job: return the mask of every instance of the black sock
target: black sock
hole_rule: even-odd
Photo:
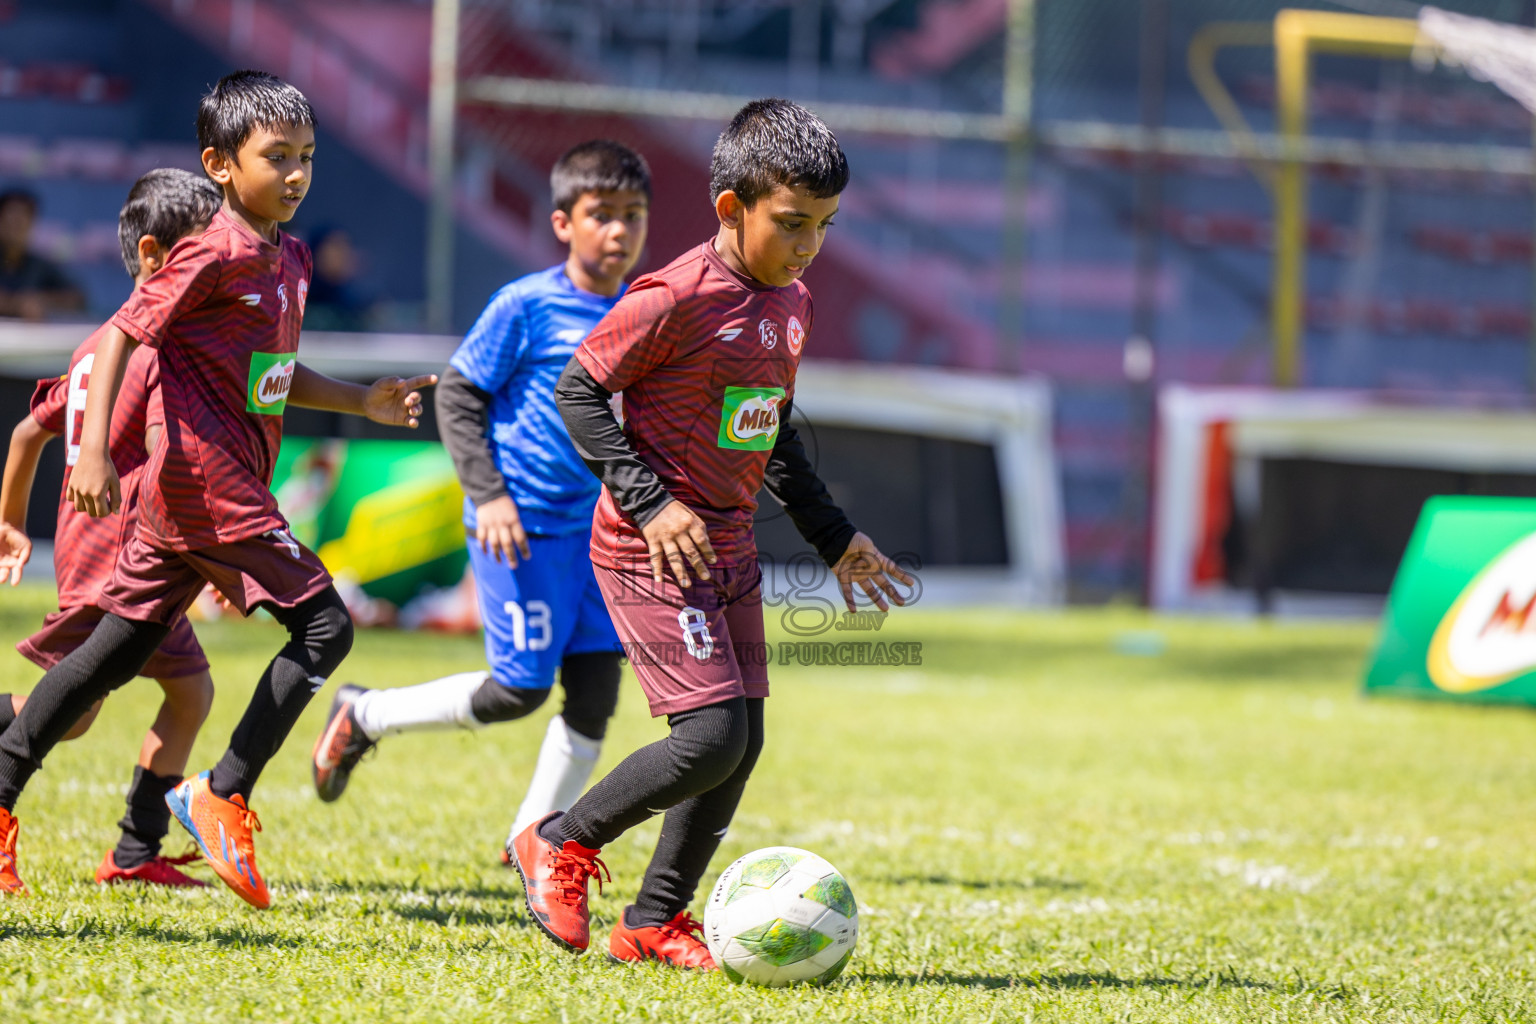
[[[121,835],[114,852],[114,861],[120,869],[127,870],[148,862],[159,856],[161,844],[168,831],[171,811],[165,801],[165,795],[181,781],[181,777],[158,775],[141,766],[136,766],[126,799],[127,811],[119,823]]]
[[[565,815],[557,813],[544,823],[538,830],[539,836],[559,849],[563,847],[565,839],[561,833],[561,820]]]
[[[764,737],[763,698],[746,700],[749,735],[747,749],[730,777],[712,789],[678,803],[666,812],[658,842],[633,907],[635,925],[665,923],[687,908],[734,815],[748,779],[761,751]]]
[[[16,718],[16,713],[13,709],[12,702],[12,695],[8,693],[0,693],[0,733],[3,733]]]
[[[215,795],[226,799],[238,793],[248,804],[251,791],[269,759],[274,756],[315,693],[350,651],[353,636],[351,620],[338,593],[332,588],[294,608],[273,608],[273,615],[289,630],[290,640],[267,667],[231,739],[229,748],[210,773],[210,788]]]
[[[752,723],[756,722],[757,747],[762,743],[762,700],[735,698],[712,705],[666,716],[672,734],[629,755],[557,820],[561,841],[572,840],[588,847],[602,847],[654,814],[653,808],[678,808],[734,779],[755,735]],[[656,853],[659,858],[671,832],[675,841],[686,841],[678,829],[688,825],[688,835],[702,822],[719,816],[690,811],[679,819],[669,810]],[[738,791],[727,812],[727,821],[735,810]],[[690,861],[679,869],[684,875],[692,868]],[[719,842],[716,837],[710,847],[710,856]]]
[[[0,806],[10,811],[30,778],[51,750],[93,704],[137,675],[168,633],[168,627],[157,623],[132,621],[108,613],[84,642],[44,675],[11,725],[0,737]]]

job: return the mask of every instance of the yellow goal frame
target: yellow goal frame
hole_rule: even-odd
[[[1312,56],[1318,52],[1393,59],[1409,57],[1422,42],[1416,20],[1285,8],[1276,15],[1274,26],[1278,128],[1289,152],[1297,151],[1306,134]],[[1274,244],[1271,291],[1272,374],[1275,384],[1291,388],[1299,382],[1304,311],[1307,212],[1306,165],[1298,159],[1281,161],[1273,178]]]

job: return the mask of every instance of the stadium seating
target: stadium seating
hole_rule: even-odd
[[[995,146],[848,136],[856,182],[812,282],[818,298],[817,356],[1047,374],[1054,381],[1073,578],[1087,588],[1119,585],[1139,540],[1123,482],[1148,441],[1132,413],[1122,354],[1144,303],[1151,311],[1159,380],[1249,384],[1266,380],[1270,215],[1265,192],[1240,163],[1204,160],[1161,161],[1158,266],[1144,279],[1137,267],[1134,160],[1116,154],[1040,150],[1030,166],[1024,342],[1000,343],[1002,156]],[[265,66],[305,87],[321,113],[321,178],[296,227],[345,223],[366,255],[372,283],[396,300],[398,326],[410,327],[421,293],[429,4],[421,0],[88,0],[59,11],[41,0],[9,4],[0,43],[0,183],[26,183],[44,198],[39,242],[89,288],[93,314],[112,308],[126,290],[109,231],[126,182],[148,165],[192,163],[189,99],[232,64]],[[1307,357],[1309,382],[1321,385],[1515,394],[1526,380],[1531,236],[1518,228],[1530,211],[1529,193],[1506,182],[1395,173],[1370,182],[1356,172],[1322,167],[1312,176]],[[631,33],[608,46],[579,35],[579,8],[548,5],[465,5],[463,75],[495,73],[760,94],[810,89],[821,99],[996,109],[1004,6],[991,0],[908,0],[870,5],[859,50],[831,41],[812,79],[791,79],[774,41],[788,35],[788,6],[752,5],[680,62]],[[462,328],[497,283],[554,258],[543,224],[545,167],[566,144],[601,133],[637,144],[652,160],[658,184],[649,266],[709,233],[703,165],[711,126],[465,107],[462,118],[455,322]],[[1319,133],[1528,144],[1529,116],[1489,87],[1329,65],[1313,90],[1313,126]],[[1137,25],[1101,0],[1040,8],[1036,105],[1041,118],[1089,117],[1129,124],[1139,119],[1134,77]],[[1222,68],[1255,126],[1268,126],[1274,91],[1267,52],[1234,52]],[[1198,11],[1174,26],[1164,117],[1168,124],[1213,126],[1178,61]],[[1244,0],[1242,17],[1269,18],[1277,3]],[[1385,81],[1398,100],[1385,114],[1378,100]]]

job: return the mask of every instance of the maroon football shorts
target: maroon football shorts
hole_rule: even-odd
[[[760,570],[756,562],[730,568],[710,567],[711,580],[681,588],[668,571],[660,585],[653,581],[647,564],[644,572],[628,572],[594,565],[594,572],[617,633],[648,700],[653,717],[707,706],[734,697],[768,697],[769,688],[767,672],[768,654],[763,625]]]
[[[91,634],[106,613],[96,606],[78,606],[47,615],[42,629],[17,645],[17,651],[44,670],[50,669],[84,642]],[[177,619],[170,632],[139,673],[142,677],[160,680],[179,679],[197,675],[208,670],[209,664],[190,623],[184,615]]]
[[[316,555],[295,540],[286,528],[230,543],[179,552],[151,545],[140,530],[121,550],[110,581],[97,601],[101,608],[127,619],[171,624],[187,610],[207,583],[211,583],[243,616],[262,604],[290,608],[324,592],[332,585],[331,577]]]

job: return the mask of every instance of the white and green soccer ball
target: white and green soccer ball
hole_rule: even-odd
[[[823,985],[840,975],[853,955],[857,932],[857,907],[850,886],[829,862],[810,852],[792,847],[770,847],[745,855],[730,865],[717,881],[705,911],[704,931],[710,953],[730,980],[775,987],[801,982]]]

